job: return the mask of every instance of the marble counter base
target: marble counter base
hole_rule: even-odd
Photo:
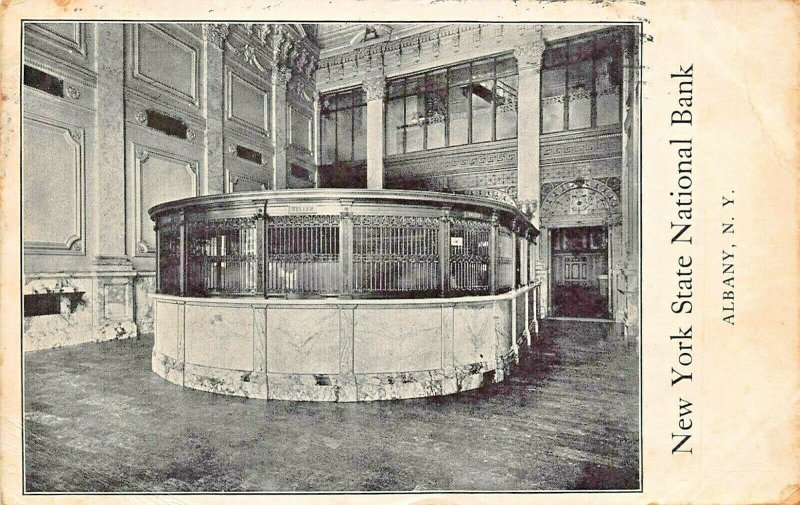
[[[497,360],[495,368],[486,363],[480,362],[451,369],[379,374],[282,374],[226,369],[183,363],[163,354],[154,348],[152,355],[152,369],[159,376],[176,385],[214,393],[251,398],[276,400],[346,402],[405,399],[446,395],[474,389],[491,383],[503,381],[509,374],[518,357],[515,350]]]
[[[519,340],[530,325],[524,320],[530,287],[499,295],[453,299],[399,300],[302,300],[189,298],[155,294],[152,311],[155,330],[152,365],[155,372],[169,381],[185,387],[220,394],[267,399],[343,402],[406,399],[454,394],[504,380],[512,366],[518,362]]]

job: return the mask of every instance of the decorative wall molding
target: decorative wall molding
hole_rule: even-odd
[[[271,152],[253,147],[250,142],[244,142],[231,142],[227,143],[226,153],[234,158],[238,162],[246,163],[251,166],[265,167],[269,165],[271,158]],[[241,146],[261,154],[261,163],[257,163],[244,157],[239,157],[237,153],[237,146]]]
[[[135,158],[141,163],[142,163],[146,162],[149,157],[149,151],[146,149],[142,147],[137,147],[135,150]]]
[[[63,97],[29,85],[24,85],[22,89],[26,103],[36,100],[40,100],[49,104],[47,108],[58,105],[73,110],[77,106],[93,115],[96,107],[94,84],[84,84],[80,79],[76,79],[71,73],[55,67],[49,68],[45,65],[41,65],[37,58],[37,61],[26,61],[25,66],[36,70],[43,71],[59,79],[63,82]]]
[[[147,119],[147,115],[146,111],[142,110],[138,110],[134,115],[135,120],[140,123],[146,123]]]
[[[155,91],[158,98],[162,92],[181,102],[190,104],[196,108],[200,105],[199,100],[200,84],[199,80],[200,70],[200,49],[187,41],[182,40],[167,30],[151,24],[133,24],[131,30],[132,67],[130,72],[133,80],[142,83],[144,88]],[[142,47],[142,34],[148,33],[159,40],[159,49],[157,53],[160,57],[172,50],[172,55],[178,61],[182,61],[189,69],[188,81],[182,84],[186,85],[181,89],[178,82],[169,82],[167,78],[173,79],[180,76],[173,69],[164,68],[156,70],[161,62],[143,60]]]
[[[259,71],[266,74],[268,71],[266,66],[259,61],[258,53],[255,47],[247,43],[246,43],[240,48],[232,48],[233,53],[241,57],[243,61]]]
[[[487,198],[505,203],[511,205],[516,205],[517,203],[515,199],[516,194],[511,187],[501,189],[487,188],[469,188],[459,192],[463,194]]]
[[[307,79],[313,79],[319,59],[314,53],[300,46],[296,46],[291,56],[291,63],[295,74],[303,75]]]
[[[581,160],[593,160],[621,156],[622,150],[622,134],[601,135],[589,137],[581,137],[570,139],[560,139],[556,141],[545,139],[541,139],[540,159],[542,165]]]
[[[240,172],[230,171],[228,177],[228,186],[226,190],[229,193],[241,191],[250,191],[265,190],[269,189],[269,181],[265,180],[259,180],[256,178]]]
[[[147,109],[155,109],[163,113],[171,116],[178,117],[185,122],[191,127],[199,131],[205,128],[206,119],[202,114],[200,109],[193,106],[189,106],[186,102],[179,102],[173,99],[165,99],[159,100],[155,98],[148,93],[137,88],[125,88],[125,99],[126,121],[139,125],[147,121],[146,112]],[[140,122],[136,116],[138,112],[143,112],[145,120]]]
[[[54,148],[46,152],[39,150],[46,158],[42,166],[28,166],[35,161],[36,153],[23,151],[23,176],[28,181],[23,183],[24,200],[23,217],[27,223],[23,228],[26,253],[67,254],[84,254],[84,243],[86,220],[85,211],[86,193],[85,186],[86,168],[85,129],[48,119],[29,117],[24,118],[24,125],[28,138],[33,134],[32,129],[37,128],[53,136],[47,144],[52,147],[55,142],[61,141],[66,143],[67,150],[72,159],[70,163],[61,163],[53,157],[57,151]],[[41,174],[52,174],[47,179],[60,180],[65,174],[71,183],[58,187],[58,191],[48,195],[43,195],[34,191],[41,188],[35,180]],[[56,211],[60,214],[68,216],[71,226],[66,229],[54,230],[60,225],[49,220],[47,210]],[[63,233],[63,238],[58,240],[36,239],[36,230],[47,229],[49,234],[55,231]],[[53,208],[60,199],[65,197],[70,204],[57,209]],[[36,146],[29,140],[24,146],[26,150],[45,146]],[[45,201],[37,201],[40,197],[48,199]]]
[[[312,137],[313,127],[313,118],[308,114],[289,104],[287,108],[288,112],[288,126],[287,130],[288,140],[288,145],[305,157],[311,157],[313,154],[313,141]]]
[[[373,55],[381,55],[392,52],[400,52],[405,48],[407,53],[411,47],[418,47],[422,44],[429,42],[439,42],[443,39],[451,38],[480,28],[481,24],[458,24],[454,23],[446,26],[437,28],[392,41],[385,41],[363,47],[356,51],[345,52],[322,59],[320,66],[340,66],[350,62],[357,62]]]
[[[285,25],[278,24],[273,26],[272,46],[273,50],[274,64],[279,73],[291,72],[291,62],[290,58],[293,49],[296,42],[290,31]],[[291,76],[285,76],[287,81]]]
[[[537,30],[530,30],[520,24],[495,24],[491,23],[475,24],[454,23],[415,33],[394,40],[378,39],[371,44],[335,54],[325,55],[320,60],[317,80],[322,91],[330,91],[336,87],[351,84],[366,72],[383,69],[388,77],[467,59],[514,50],[516,45],[523,49],[534,40],[543,45],[541,27]],[[342,51],[343,47],[336,50]]]
[[[278,87],[285,88],[292,77],[291,69],[289,67],[281,66],[276,66],[272,74],[272,81],[274,85]]]
[[[330,92],[360,83],[361,77],[367,72],[382,69],[389,78],[480,57],[518,50],[522,70],[538,63],[534,55],[540,50],[536,45],[579,35],[596,30],[596,26],[579,24],[569,25],[522,23],[453,23],[437,26],[422,32],[411,33],[391,41],[380,37],[363,45],[342,43],[341,36],[334,49],[323,51],[320,61],[317,76],[318,89],[323,92]]]
[[[517,194],[516,183],[516,168],[507,168],[509,169],[479,172],[469,171],[446,175],[418,175],[412,178],[406,177],[386,176],[386,187],[390,189],[418,189],[422,190],[469,194],[488,197],[507,202],[507,203],[516,198]]]
[[[386,188],[402,188],[461,193],[482,196],[509,203],[515,201],[517,194],[517,158],[516,139],[477,146],[473,145],[461,146],[441,151],[427,151],[394,157],[387,160],[385,171]]]
[[[416,175],[431,174],[440,175],[451,172],[483,170],[504,167],[516,167],[517,161],[517,153],[516,140],[508,141],[503,141],[477,146],[462,146],[445,150],[423,151],[411,154],[394,156],[387,159],[385,164],[387,175],[394,175],[412,177]]]
[[[264,166],[260,166],[250,163],[239,163],[239,161],[245,161],[235,157],[234,163],[227,164],[225,171],[225,192],[246,191],[252,191],[270,188],[271,171]]]
[[[305,79],[298,76],[296,76],[290,80],[289,86],[290,98],[298,100],[307,107],[311,106],[314,99],[315,90],[313,84]]]
[[[622,217],[620,199],[617,193],[603,181],[591,179],[579,179],[555,185],[544,197],[542,203],[541,218],[543,227],[566,226],[606,225],[620,224]]]
[[[229,66],[226,70],[225,89],[225,120],[238,124],[250,132],[254,129],[262,135],[267,135],[272,127],[269,123],[270,117],[271,102],[269,90],[259,86],[235,72]],[[240,105],[247,111],[258,111],[259,119],[245,115],[237,115],[236,111]],[[260,100],[261,104],[257,108],[251,101]]]
[[[610,157],[612,158],[595,159],[544,165],[540,166],[540,179],[542,183],[555,182],[563,182],[573,180],[580,177],[585,179],[590,178],[601,179],[605,177],[617,177],[621,176],[622,168],[622,157]]]
[[[65,23],[40,22],[36,23],[26,23],[25,27],[29,29],[49,42],[68,51],[73,54],[78,54],[86,60],[88,53],[87,47],[86,26],[84,23]]]
[[[226,23],[205,23],[202,25],[203,35],[204,39],[221,49],[224,49],[225,41],[229,34],[229,25]]]
[[[148,146],[133,144],[134,160],[134,234],[133,238],[135,247],[134,254],[138,256],[153,256],[155,244],[151,237],[153,224],[147,214],[149,207],[168,200],[195,196],[199,195],[199,164],[197,160],[189,159]],[[155,161],[161,161],[174,166],[177,169],[182,168],[189,175],[192,190],[187,194],[182,194],[179,190],[179,173],[172,173],[160,180],[156,180],[153,174],[146,178],[144,172],[148,165]],[[152,187],[160,187],[169,188],[161,198],[146,194],[145,181]]]
[[[67,84],[66,89],[66,95],[70,98],[74,100],[78,100],[81,96],[81,94],[79,90],[73,86]]]
[[[65,60],[56,55],[50,53],[33,45],[29,45],[25,47],[25,64],[29,64],[48,72],[56,75],[60,75],[84,86],[95,88],[97,85],[97,75],[88,69]]]

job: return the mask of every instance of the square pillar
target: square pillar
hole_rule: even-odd
[[[95,263],[100,264],[129,264],[125,249],[125,170],[124,79],[123,57],[124,51],[124,25],[120,23],[102,23],[97,25],[97,102],[95,156],[97,168],[95,176],[96,225],[94,245]]]
[[[204,113],[206,121],[204,140],[205,151],[204,156],[205,165],[204,170],[205,176],[202,180],[201,194],[217,194],[225,192],[223,132],[224,94],[223,52],[229,29],[227,24],[203,24],[204,49],[205,57],[203,62],[205,85]]]
[[[386,81],[384,75],[377,75],[366,78],[362,84],[365,91],[367,104],[367,189],[383,189],[384,183],[384,104],[386,93]]]
[[[272,76],[272,139],[274,147],[273,164],[274,169],[273,174],[272,189],[287,189],[287,184],[287,86],[291,76],[291,72],[288,67],[281,64],[274,69]]]
[[[532,221],[536,227],[540,228],[540,170],[539,147],[540,125],[540,95],[541,81],[540,74],[542,58],[545,46],[539,28],[534,39],[517,46],[514,53],[517,60],[519,81],[518,88],[518,116],[517,197],[521,204],[525,205],[532,214]]]
[[[615,319],[623,321],[623,334],[638,338],[639,286],[639,223],[640,219],[639,198],[640,192],[639,183],[640,175],[639,146],[641,122],[639,105],[640,99],[640,63],[638,51],[640,35],[638,29],[633,29],[622,30],[621,37],[623,53],[622,106],[622,189],[621,193],[622,203],[621,249],[620,253],[624,258],[620,274],[617,281],[616,291],[625,293],[615,308]]]

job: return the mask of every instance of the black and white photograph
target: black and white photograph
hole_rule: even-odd
[[[12,505],[252,505],[800,505],[800,65],[800,4],[792,0],[201,0],[1,0],[0,5],[0,503]]]
[[[24,494],[573,492],[642,490],[641,367],[641,22],[449,22],[65,21],[28,19],[22,25],[21,77],[22,453]]]

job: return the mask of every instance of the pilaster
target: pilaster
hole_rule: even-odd
[[[272,188],[277,189],[287,189],[287,183],[287,100],[287,85],[292,76],[289,68],[279,63],[274,69],[272,76],[272,102],[273,106],[272,129],[272,139],[274,147],[273,164],[274,168]]]
[[[519,81],[518,110],[517,197],[523,210],[533,223],[542,233],[537,242],[538,244],[534,266],[534,278],[542,283],[540,290],[542,294],[543,306],[542,310],[546,310],[547,286],[546,236],[548,230],[541,230],[540,159],[540,108],[541,72],[542,58],[545,48],[541,26],[532,31],[531,38],[516,46],[514,53],[517,60]]]
[[[292,56],[295,46],[295,41],[289,29],[285,25],[277,24],[273,26],[274,33],[272,41],[273,45],[272,99],[272,140],[274,147],[273,163],[274,167],[272,189],[286,189],[288,184],[287,179],[288,170],[287,163],[287,87],[292,75]]]
[[[517,184],[518,198],[529,209],[532,221],[537,228],[540,226],[540,170],[539,161],[540,111],[540,91],[541,83],[540,74],[542,57],[545,47],[540,26],[534,33],[533,39],[517,46],[514,53],[517,60],[519,80],[518,111],[518,155]]]
[[[124,46],[123,25],[116,23],[102,23],[97,26],[97,98],[95,166],[99,168],[95,171],[95,187],[96,215],[94,220],[96,224],[94,245],[95,263],[99,265],[129,265],[125,245],[125,168],[124,103],[124,72],[123,63]]]
[[[365,91],[367,104],[367,189],[382,189],[384,185],[384,105],[386,94],[386,80],[383,73],[366,77],[363,82],[363,87]]]
[[[205,176],[202,180],[201,194],[217,194],[225,192],[224,169],[223,122],[224,108],[224,89],[223,56],[226,39],[229,31],[228,24],[203,24],[203,30],[205,55],[204,66],[205,88],[205,114],[206,124],[204,144],[205,148]]]
[[[622,114],[623,133],[622,138],[622,245],[625,259],[619,277],[619,291],[624,293],[624,299],[617,310],[617,319],[623,321],[625,335],[638,335],[639,287],[639,266],[640,246],[639,227],[640,217],[639,213],[640,177],[639,150],[640,128],[639,89],[640,75],[637,29],[622,31],[623,64],[622,97],[623,101]]]

